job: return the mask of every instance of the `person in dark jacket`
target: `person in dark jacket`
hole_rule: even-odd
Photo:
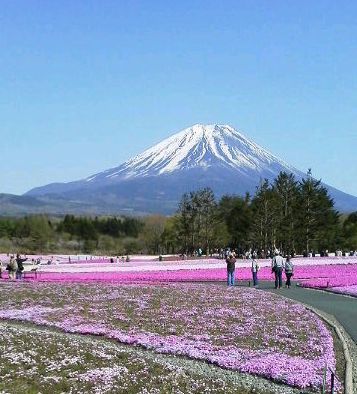
[[[21,280],[22,278],[24,268],[23,263],[23,262],[27,260],[27,258],[21,258],[21,257],[18,253],[16,257],[17,266],[16,275],[16,279],[17,279]]]
[[[235,282],[235,266],[236,260],[233,254],[229,254],[229,255],[226,260],[227,266],[227,285],[230,286],[234,286]]]
[[[289,255],[286,259],[285,266],[286,283],[286,287],[289,288],[290,288],[291,284],[291,278],[293,275],[294,267],[292,262],[291,261],[290,257]]]

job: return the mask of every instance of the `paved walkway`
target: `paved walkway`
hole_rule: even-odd
[[[259,288],[268,291],[278,294],[309,305],[334,316],[341,324],[357,344],[357,298],[348,297],[323,291],[309,289],[293,286],[289,289],[284,288],[277,290],[273,289],[274,284],[271,282],[261,282]]]

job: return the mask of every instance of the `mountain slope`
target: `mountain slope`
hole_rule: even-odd
[[[130,179],[135,177],[156,176],[199,167],[206,168],[216,166],[244,171],[249,170],[274,172],[274,166],[288,168],[293,171],[291,167],[256,144],[228,125],[205,125],[197,124],[178,133],[168,138],[118,167],[85,179],[89,182],[97,181],[104,178]]]
[[[70,201],[63,199],[54,199],[43,197],[21,196],[9,194],[0,194],[0,216],[22,216],[31,214],[42,214],[61,215],[65,213],[79,214],[112,213],[114,212],[110,209],[108,211],[99,209],[97,205],[91,205],[87,203]]]
[[[273,179],[281,170],[303,175],[299,171],[290,166],[256,144],[228,125],[205,125],[197,124],[170,137],[119,166],[91,176],[83,180],[66,183],[55,183],[30,190],[27,194],[34,196],[52,194],[65,193],[75,190],[101,187],[120,183],[124,181],[169,175],[177,175],[184,172],[187,177],[190,171],[206,174],[205,178],[209,180],[212,173],[218,173],[218,177],[235,174],[241,177],[252,178],[254,189],[257,184],[256,179],[263,178]]]
[[[48,200],[60,200],[75,203],[84,203],[98,208],[98,211],[106,211],[115,212],[123,210],[130,210],[144,212],[152,212],[173,213],[181,196],[185,192],[208,186],[214,190],[217,196],[228,193],[243,195],[247,192],[253,193],[262,179],[273,180],[280,171],[292,172],[300,180],[304,174],[281,160],[249,139],[229,125],[207,125],[197,124],[170,137],[119,166],[74,182],[52,184],[30,190],[26,195]],[[331,194],[335,198],[337,207],[344,210],[357,210],[357,198],[329,187]]]

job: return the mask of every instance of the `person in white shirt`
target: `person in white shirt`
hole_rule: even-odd
[[[272,260],[272,273],[274,273],[275,277],[275,289],[281,288],[282,286],[282,273],[284,269],[284,258],[278,253],[280,252],[276,252],[275,255]]]
[[[250,256],[251,260],[251,267],[253,279],[253,285],[254,287],[258,286],[258,272],[260,268],[258,263],[255,257],[254,256]]]

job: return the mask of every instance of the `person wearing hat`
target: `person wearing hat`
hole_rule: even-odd
[[[231,252],[226,259],[227,269],[227,285],[230,286],[234,286],[235,282],[235,266],[236,260],[233,254]]]

